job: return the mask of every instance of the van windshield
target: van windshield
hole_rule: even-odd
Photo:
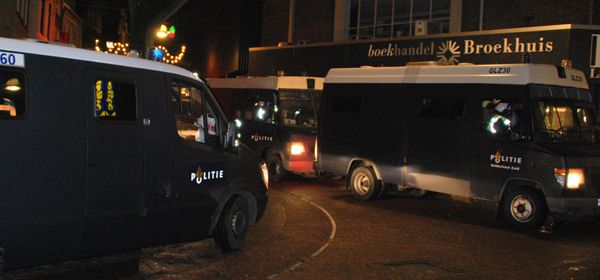
[[[279,103],[282,121],[283,125],[315,128],[317,123],[316,113],[320,102],[320,92],[313,90],[298,90],[282,89],[279,93]]]
[[[589,92],[585,90],[559,87],[545,87],[537,89],[550,92],[554,96],[541,96],[533,102],[534,124],[536,135],[541,141],[566,142],[584,144],[598,144],[598,137],[594,109],[589,96]]]

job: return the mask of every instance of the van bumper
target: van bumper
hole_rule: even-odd
[[[599,198],[591,198],[587,197],[583,198],[575,198],[553,197],[547,197],[546,199],[549,211],[554,214],[564,215],[570,217],[596,216],[600,216]]]
[[[306,160],[292,160],[286,161],[282,164],[284,164],[284,168],[288,171],[296,174],[307,175],[311,175],[315,174],[314,165],[314,160],[310,159]]]

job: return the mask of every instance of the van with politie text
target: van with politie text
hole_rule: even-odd
[[[10,269],[131,250],[142,247],[196,240],[213,236],[218,245],[226,251],[236,250],[242,246],[249,227],[261,217],[266,207],[268,174],[266,165],[252,153],[237,144],[235,123],[229,121],[204,83],[189,71],[169,64],[39,42],[0,38],[0,166],[0,266]]]
[[[430,63],[417,63],[401,67],[368,67],[331,69],[326,77],[320,110],[317,167],[318,171],[347,176],[347,185],[357,199],[364,200],[377,199],[387,190],[408,191],[413,194],[421,195],[428,191],[444,193],[461,200],[487,202],[491,203],[502,217],[519,227],[534,228],[542,225],[550,214],[559,218],[599,217],[600,213],[600,145],[595,111],[584,73],[573,68],[549,65],[527,64],[478,65],[466,64],[441,66]]]

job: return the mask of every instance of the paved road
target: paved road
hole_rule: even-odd
[[[246,246],[241,251],[231,254],[222,254],[211,240],[206,241],[145,249],[141,253],[141,257],[126,254],[87,261],[20,271],[10,274],[11,279],[42,278],[79,279],[83,278],[161,279],[600,279],[600,223],[578,223],[555,228],[552,233],[515,231],[494,218],[493,214],[473,205],[455,202],[443,195],[432,195],[421,198],[407,196],[391,197],[378,201],[358,202],[345,190],[343,181],[296,179],[273,186],[270,192],[270,202],[264,218],[250,230]],[[131,274],[127,268],[139,271]]]

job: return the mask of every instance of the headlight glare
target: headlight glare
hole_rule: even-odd
[[[261,177],[262,177],[264,183],[266,188],[268,189],[269,187],[269,173],[268,169],[267,164],[263,162],[263,163],[260,164]]]

